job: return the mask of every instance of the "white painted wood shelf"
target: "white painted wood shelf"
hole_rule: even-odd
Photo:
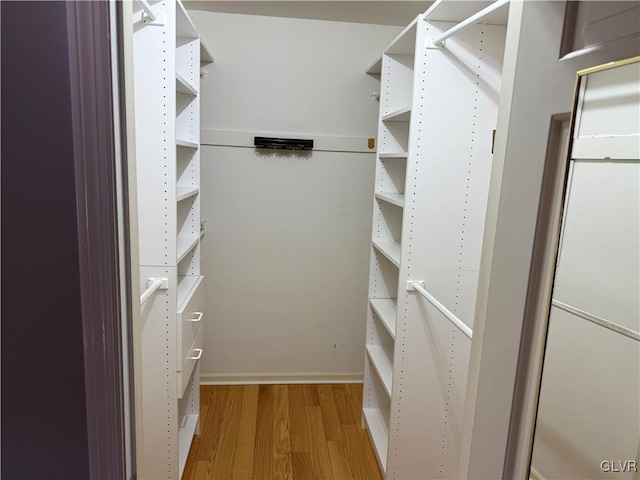
[[[408,55],[412,56],[415,55],[417,28],[418,21],[422,19],[416,17],[390,44],[385,50],[384,53],[388,55]]]
[[[372,245],[382,254],[394,265],[398,268],[400,266],[401,254],[401,246],[397,243],[390,241],[373,240]]]
[[[214,63],[214,57],[211,51],[201,37],[200,39],[200,66],[202,67],[209,64]]]
[[[370,299],[370,305],[382,323],[393,339],[395,340],[397,311],[397,299]]]
[[[176,187],[176,200],[179,202],[194,196],[199,193],[199,187]]]
[[[180,263],[194,247],[198,244],[200,238],[198,234],[197,236],[187,236],[181,237],[180,235],[177,239],[177,263]]]
[[[187,12],[185,8],[181,2],[176,2],[176,35],[178,38],[199,39],[199,35],[197,30],[193,22]]]
[[[393,346],[378,346],[368,345],[366,348],[369,358],[383,385],[385,390],[389,397],[391,397],[392,389],[393,365],[392,361],[393,357]]]
[[[375,60],[365,71],[367,74],[374,75],[380,75],[382,72],[382,56],[381,56]]]
[[[177,295],[177,310],[183,310],[183,304],[188,301],[200,276],[194,276],[189,275],[189,276],[178,276]]]
[[[405,203],[405,198],[404,194],[380,193],[376,193],[375,196],[378,199],[392,204],[400,207],[404,207]]]
[[[199,144],[190,140],[182,139],[178,139],[177,137],[176,141],[176,145],[179,147],[183,147],[195,149],[199,148]]]
[[[189,415],[184,415],[180,420],[178,435],[179,465],[179,474],[178,478],[181,478],[184,472],[191,445],[196,431],[199,418],[199,414],[191,414]]]
[[[411,115],[411,106],[406,106],[400,108],[381,116],[381,120],[384,122],[409,122]]]
[[[176,72],[176,92],[186,94],[193,96],[197,96],[198,92],[195,87],[194,87],[185,79],[179,74],[181,73]]]
[[[388,421],[390,410],[389,408],[364,408],[363,413],[367,427],[379,464],[383,466],[387,465],[387,456],[389,432]],[[386,473],[386,468],[383,468],[383,473]]]
[[[382,152],[384,153],[379,153],[378,156],[381,159],[404,159],[408,158],[408,152]]]

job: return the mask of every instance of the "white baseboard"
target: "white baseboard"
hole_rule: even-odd
[[[530,480],[545,480],[539,473],[535,468],[531,467],[530,470]]]
[[[261,373],[239,374],[222,374],[202,373],[200,376],[200,385],[243,385],[276,384],[332,384],[363,383],[363,373]]]

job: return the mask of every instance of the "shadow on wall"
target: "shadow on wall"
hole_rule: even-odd
[[[275,149],[261,148],[255,150],[256,154],[256,157],[264,159],[270,158],[285,159],[308,160],[313,157],[313,151],[301,150],[291,150]]]

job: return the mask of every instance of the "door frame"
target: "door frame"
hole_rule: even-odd
[[[89,465],[91,478],[135,478],[135,450],[131,440],[132,412],[124,410],[131,390],[127,384],[130,346],[125,335],[131,304],[127,279],[129,256],[126,242],[121,241],[127,233],[126,202],[123,186],[126,181],[126,152],[122,147],[120,132],[123,119],[115,107],[120,103],[118,84],[118,65],[112,63],[117,53],[119,42],[114,20],[122,11],[115,1],[105,2],[67,2],[68,42],[70,61],[70,83],[78,228],[79,261],[85,369]]]

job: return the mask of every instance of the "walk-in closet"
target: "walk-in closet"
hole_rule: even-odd
[[[3,168],[26,147],[29,159],[40,158],[47,142],[57,170],[40,170],[54,181],[38,183],[35,201],[24,201],[27,238],[49,238],[65,258],[77,259],[66,274],[55,254],[35,256],[39,266],[25,269],[19,252],[37,245],[14,234],[5,210],[9,193],[29,195],[27,178],[38,163],[11,161],[3,178],[3,317],[19,316],[18,293],[53,284],[42,305],[34,305],[35,322],[56,320],[57,330],[3,324],[3,478],[245,479],[637,479],[640,457],[640,9],[639,1],[451,0],[423,1],[279,1],[111,0],[103,2],[2,2],[3,120],[27,118],[41,130],[55,129],[40,146],[18,120],[3,138]],[[22,66],[8,45],[39,41],[53,84],[28,108],[6,99],[9,86],[23,99],[42,90],[46,73]],[[53,400],[22,402],[42,394],[22,381],[19,396],[8,385],[23,339],[40,334],[26,366],[40,375]],[[15,418],[32,418],[44,430],[26,439]],[[22,453],[32,447],[47,465],[25,467]],[[34,269],[77,276],[39,281]],[[48,219],[57,217],[75,227],[63,236]],[[57,125],[39,125],[37,118],[55,118],[51,111],[64,112]],[[34,24],[15,27],[8,21],[31,16]],[[69,442],[56,441],[54,430],[66,431]],[[57,335],[65,338],[64,348],[55,349]]]

